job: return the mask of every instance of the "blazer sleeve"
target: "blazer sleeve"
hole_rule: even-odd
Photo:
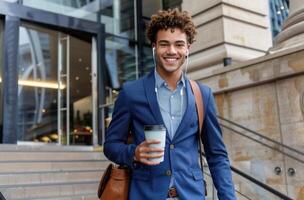
[[[230,165],[227,152],[222,138],[222,133],[217,118],[217,113],[214,98],[211,89],[208,87],[201,88],[203,93],[203,97],[205,106],[205,116],[203,124],[203,128],[202,139],[207,160],[208,164],[214,184],[217,190],[219,200],[236,200],[235,191],[231,173]]]
[[[121,165],[126,165],[131,168],[132,168],[133,159],[135,151],[136,145],[134,144],[127,144],[127,139],[129,134],[130,128],[131,114],[129,108],[128,98],[125,91],[124,87],[120,92],[114,106],[114,110],[113,112],[112,119],[108,128],[105,135],[104,152],[105,156],[110,160],[115,163]]]

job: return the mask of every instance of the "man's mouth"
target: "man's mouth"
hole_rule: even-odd
[[[164,60],[169,63],[175,63],[178,59],[179,58],[165,57]]]

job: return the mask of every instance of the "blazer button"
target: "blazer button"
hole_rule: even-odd
[[[172,174],[171,170],[167,170],[166,173],[167,176],[171,176]]]
[[[170,149],[173,150],[175,148],[174,144],[170,144]]]

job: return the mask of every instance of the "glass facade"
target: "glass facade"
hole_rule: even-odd
[[[100,1],[98,0],[46,0],[23,0],[22,3],[25,6],[36,8],[42,10],[48,11],[60,14],[93,21],[97,21],[97,16],[99,9],[100,5]]]
[[[272,32],[272,37],[274,38],[282,29],[283,21],[288,17],[289,9],[289,0],[269,0],[270,17]]]
[[[112,34],[117,35],[128,38],[134,39],[135,30],[134,27],[134,12],[135,12],[133,0],[68,0],[38,0],[23,0],[23,5],[56,13],[69,16],[88,20],[105,24],[106,32]]]
[[[99,54],[104,54],[105,63],[101,66],[104,80],[102,86],[105,92],[102,96],[104,97],[103,105],[94,104],[93,92],[97,90],[93,83],[94,69],[92,63],[93,56],[92,41],[88,41],[88,37],[74,37],[83,33],[69,34],[69,30],[63,30],[59,27],[38,24],[28,19],[26,23],[20,18],[18,53],[18,65],[17,126],[17,142],[33,142],[52,143],[66,145],[91,145],[94,138],[94,124],[99,124],[93,116],[94,110],[98,110],[97,114],[100,118],[105,129],[111,119],[113,104],[121,87],[124,82],[136,79],[150,72],[154,67],[154,63],[151,46],[145,37],[145,29],[151,15],[163,8],[180,7],[181,0],[150,0],[144,1],[124,0],[29,0],[15,1],[11,0],[5,2],[16,3],[26,9],[38,9],[47,12],[55,13],[59,16],[65,16],[88,21],[98,24],[104,24],[106,34],[104,35],[105,47],[105,52],[95,52]],[[3,22],[0,26],[0,32],[4,27]]]

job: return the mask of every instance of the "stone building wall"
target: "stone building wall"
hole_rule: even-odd
[[[209,76],[206,73],[200,81],[210,86],[214,91],[219,115],[242,125],[274,140],[303,152],[304,146],[304,116],[303,112],[304,80],[304,46],[302,46],[262,57],[239,64],[212,71]],[[225,141],[231,158],[232,165],[237,167],[254,177],[273,187],[295,199],[304,199],[304,163],[288,157],[279,152],[264,146],[243,136],[234,133],[223,127]],[[235,180],[240,190],[250,190],[255,191],[255,195],[260,195],[259,199],[264,199],[265,192],[256,192],[255,190],[260,190],[239,183],[239,180]],[[286,149],[279,148],[283,151],[304,161],[304,156],[294,154]],[[293,168],[296,172],[294,176],[288,175],[288,168]],[[274,171],[275,167],[280,167],[283,171],[277,175]],[[273,145],[260,137],[254,137],[258,141],[266,142],[266,144]]]

